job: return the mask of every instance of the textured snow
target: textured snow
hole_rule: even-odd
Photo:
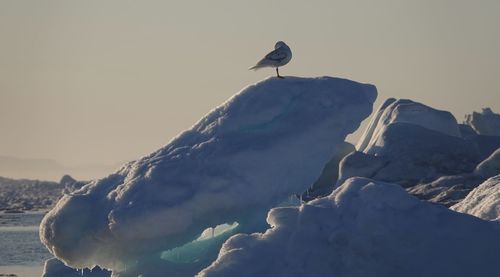
[[[500,221],[500,174],[487,180],[468,194],[466,198],[450,208],[456,211],[470,214],[486,220]]]
[[[313,201],[299,207],[275,208],[269,212],[267,221],[271,227],[265,233],[243,234],[235,235],[225,242],[216,261],[197,275],[202,277],[247,276],[449,276],[494,276],[498,274],[498,258],[500,254],[500,225],[496,222],[485,221],[468,215],[457,213],[444,207],[420,201],[406,193],[400,186],[361,178],[351,178],[333,192],[330,196]]]
[[[303,193],[319,176],[323,167],[343,143],[346,135],[356,130],[363,119],[370,115],[377,92],[374,86],[336,78],[306,78],[288,77],[284,80],[271,78],[246,88],[210,113],[189,129],[152,154],[130,163],[107,177],[90,183],[76,191],[64,196],[42,221],[40,232],[41,240],[54,255],[72,267],[81,268],[99,265],[123,276],[136,276],[160,266],[165,274],[171,269],[179,275],[191,276],[214,259],[219,248],[212,246],[212,251],[193,264],[185,265],[161,261],[161,253],[177,248],[186,249],[205,229],[226,223],[238,222],[238,232],[253,232],[265,229],[265,213],[292,195]]]
[[[341,184],[348,178],[357,176],[373,178],[377,180],[397,183],[405,187],[409,187],[424,181],[431,181],[441,176],[472,172],[480,160],[479,151],[472,141],[462,139],[459,127],[454,117],[448,112],[438,110],[410,100],[400,100],[388,99],[374,115],[364,134],[359,141],[356,152],[345,157],[340,164],[339,178],[337,185]]]

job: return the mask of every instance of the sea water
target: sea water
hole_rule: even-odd
[[[40,221],[41,221],[45,213],[37,212],[27,212],[29,213],[10,214],[0,213],[0,276],[9,276],[9,274],[15,274],[13,276],[26,277],[41,276],[43,269],[44,260],[51,258],[52,256],[45,247],[41,244],[38,233]]]

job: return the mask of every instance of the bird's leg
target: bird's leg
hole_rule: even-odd
[[[276,67],[276,71],[278,79],[279,78],[284,79],[284,77],[280,76],[279,73],[278,67]]]

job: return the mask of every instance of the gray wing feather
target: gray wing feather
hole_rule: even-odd
[[[265,56],[265,59],[276,61],[280,61],[284,59],[287,56],[285,52],[281,51],[278,51],[281,49],[278,49],[274,50]]]

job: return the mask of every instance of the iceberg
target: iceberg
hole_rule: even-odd
[[[422,182],[432,181],[441,176],[462,174],[472,172],[480,161],[479,151],[474,143],[463,138],[456,120],[451,113],[434,109],[425,105],[409,100],[397,100],[392,98],[385,101],[374,115],[371,121],[357,145],[357,151],[346,156],[340,163],[338,185],[342,184],[348,178],[357,176],[370,178],[381,181],[397,183],[405,187],[410,187]]]
[[[473,114],[466,115],[465,119],[465,123],[473,128],[478,135],[496,136],[500,136],[500,114],[496,114],[489,108],[483,108],[481,113],[476,112],[471,113]]]
[[[265,230],[265,216],[269,209],[278,205],[291,196],[303,193],[317,179],[325,165],[344,143],[345,137],[356,130],[362,121],[371,114],[377,92],[374,86],[343,79],[327,77],[315,78],[288,77],[284,79],[270,78],[246,88],[209,113],[191,128],[169,142],[166,146],[136,161],[130,162],[109,176],[89,183],[65,195],[43,219],[40,230],[40,239],[54,255],[68,266],[75,268],[91,268],[96,265],[113,271],[115,276],[136,276],[153,272],[160,268],[163,275],[180,276],[191,276],[212,262],[226,238],[237,232],[248,233]],[[205,250],[204,255],[197,256],[200,247]]]
[[[484,159],[491,155],[494,151],[500,148],[500,115],[495,113],[489,108],[484,108],[482,113],[473,112],[472,114],[466,115],[466,119],[464,123],[459,125],[460,130],[462,137],[474,143],[480,152],[481,159]]]
[[[498,258],[500,254],[500,223],[485,221],[469,215],[455,212],[444,207],[421,201],[410,195],[398,185],[362,178],[350,178],[327,197],[317,199],[297,207],[274,208],[268,213],[267,221],[271,227],[263,233],[239,234],[232,237],[224,243],[216,261],[199,273],[197,277],[254,276],[414,276],[492,276],[498,274]]]

